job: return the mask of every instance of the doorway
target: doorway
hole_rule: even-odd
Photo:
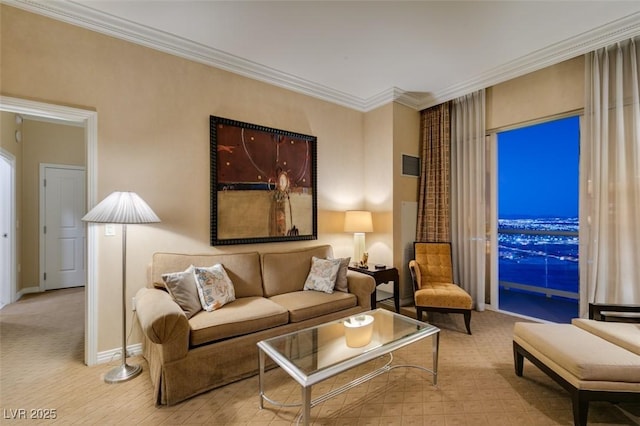
[[[86,211],[85,192],[85,168],[76,166],[48,164],[40,164],[41,185],[40,202],[40,272],[40,291],[84,286],[86,282],[85,247],[85,226],[81,219]]]
[[[96,203],[97,191],[97,112],[86,110],[4,96],[0,96],[0,111],[4,111],[67,123],[84,127],[84,137],[86,148],[86,198],[87,206],[92,206]],[[86,232],[86,241],[87,257],[86,264],[87,270],[85,291],[84,356],[84,363],[90,366],[98,364],[98,303],[97,280],[97,227],[89,225]]]

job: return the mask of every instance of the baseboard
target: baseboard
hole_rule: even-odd
[[[97,353],[97,364],[109,363],[113,361],[121,359],[121,355],[122,349],[120,348],[105,351]],[[127,348],[127,355],[128,357],[140,355],[143,353],[142,343],[136,343],[138,344],[128,345]]]
[[[41,290],[39,286],[32,286],[34,287],[29,287],[22,289],[16,293],[16,297],[15,299],[16,301],[20,300],[21,297],[27,294],[37,293],[41,292]]]

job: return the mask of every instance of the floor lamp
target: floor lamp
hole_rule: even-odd
[[[161,221],[150,207],[134,192],[113,192],[84,216],[82,220],[87,222],[113,224],[118,223],[122,224],[122,343],[122,364],[105,373],[104,381],[108,383],[116,383],[131,379],[141,373],[142,369],[141,365],[127,365],[126,360],[126,239],[126,230],[127,224],[155,223]]]

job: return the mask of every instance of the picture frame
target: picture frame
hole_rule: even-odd
[[[211,246],[311,240],[317,239],[317,200],[316,137],[210,115],[210,178],[211,182],[210,239]]]

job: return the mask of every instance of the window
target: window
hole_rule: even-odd
[[[578,314],[578,288],[579,284],[578,249],[578,213],[579,117],[574,116],[498,133],[498,203],[499,309],[537,318],[558,322],[568,322]]]

